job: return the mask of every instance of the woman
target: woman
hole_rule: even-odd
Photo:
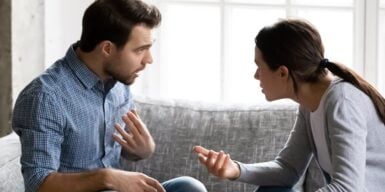
[[[385,187],[385,127],[385,100],[368,82],[351,70],[341,64],[331,62],[324,58],[324,50],[320,36],[316,29],[309,23],[299,20],[283,20],[271,26],[263,28],[256,37],[255,60],[257,67],[255,78],[260,81],[260,85],[267,100],[271,101],[284,98],[292,99],[300,105],[296,123],[284,148],[273,161],[263,163],[245,164],[231,160],[229,155],[222,151],[216,152],[197,145],[193,150],[198,154],[200,162],[206,166],[209,172],[218,177],[232,180],[236,180],[261,186],[257,191],[289,191],[306,169],[313,155],[324,172],[328,184],[316,191],[383,191]]]

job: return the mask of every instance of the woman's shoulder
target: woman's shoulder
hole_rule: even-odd
[[[362,91],[361,90],[350,83],[340,79],[334,81],[329,90],[326,97],[326,101],[329,102],[335,102],[343,100],[358,101],[362,101],[360,102],[366,101],[370,101],[370,98]]]
[[[373,103],[368,95],[352,84],[348,82],[342,80],[338,80],[330,87],[329,91],[326,96],[324,105],[326,111],[336,108],[338,106],[346,106],[346,104],[352,105],[355,108],[366,109],[370,111],[372,107],[374,110],[374,106]]]

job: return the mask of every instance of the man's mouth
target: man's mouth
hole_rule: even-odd
[[[144,69],[145,68],[140,68],[142,69],[137,70],[135,73],[136,76],[140,76],[142,73]]]

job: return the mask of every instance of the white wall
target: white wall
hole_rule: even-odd
[[[44,52],[45,48],[44,43],[44,0],[35,0],[31,1],[19,0],[12,0],[12,51],[12,85],[13,89],[12,93],[14,102],[19,93],[25,86],[28,83],[44,69]]]
[[[37,76],[47,67],[59,58],[63,57],[69,46],[80,38],[81,30],[81,22],[83,13],[86,8],[93,0],[35,0],[31,1],[19,0],[12,0],[12,62],[13,69],[12,75],[13,89],[12,93],[14,102],[21,90],[33,79]]]
[[[45,45],[46,49],[45,60],[45,66],[47,67],[53,64],[57,59],[62,58],[65,54],[70,45],[80,39],[81,31],[81,26],[83,14],[85,10],[94,0],[52,0],[45,0],[45,30],[44,28],[45,35]]]

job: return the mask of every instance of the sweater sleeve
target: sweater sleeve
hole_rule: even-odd
[[[340,191],[359,192],[364,191],[365,187],[366,146],[367,127],[366,118],[367,113],[365,109],[373,106],[370,99],[366,95],[355,88],[349,89],[344,88],[337,91],[329,96],[327,103],[325,103],[325,110],[328,140],[327,142],[329,146],[333,172],[330,184],[318,190],[318,192],[327,192]]]
[[[294,127],[284,147],[273,161],[260,163],[248,164],[239,163],[241,174],[237,180],[239,181],[262,186],[293,186],[299,179],[306,169],[312,156],[312,152],[308,138],[307,128],[308,124],[306,120],[306,111],[301,107],[300,107]]]

